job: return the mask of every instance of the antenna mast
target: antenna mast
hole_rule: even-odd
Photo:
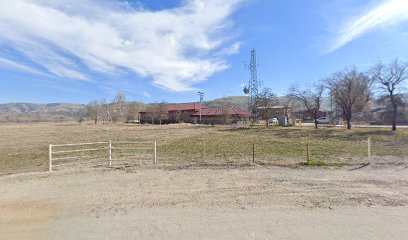
[[[248,84],[249,90],[249,107],[251,112],[252,110],[252,113],[255,113],[256,109],[256,97],[257,99],[259,93],[259,89],[262,83],[261,82],[258,78],[257,75],[257,68],[258,66],[255,48],[251,50],[249,70],[250,72],[249,86]]]

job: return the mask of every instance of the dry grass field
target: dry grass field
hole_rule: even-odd
[[[118,124],[101,124],[79,123],[74,122],[70,123],[0,124],[0,175],[21,172],[46,171],[48,162],[48,144],[57,144],[102,141],[137,141],[156,140],[158,145],[158,162],[163,163],[223,163],[246,163],[252,161],[252,148],[255,143],[255,159],[257,163],[277,165],[297,165],[306,161],[305,152],[305,145],[308,141],[311,161],[326,165],[346,165],[359,164],[366,161],[367,147],[367,138],[371,136],[373,149],[372,154],[376,156],[394,156],[377,159],[377,163],[397,163],[403,161],[399,157],[408,155],[408,129],[403,129],[393,132],[387,129],[379,129],[369,128],[348,130],[336,128],[322,128],[316,130],[312,128],[268,128],[263,127],[243,128],[237,128],[221,126],[198,126],[186,124],[157,126]]]

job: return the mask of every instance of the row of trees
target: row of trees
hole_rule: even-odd
[[[404,83],[408,78],[408,64],[397,59],[388,64],[377,63],[368,71],[364,72],[355,67],[344,69],[335,73],[323,80],[318,84],[311,88],[301,88],[297,86],[292,86],[289,91],[286,97],[288,105],[293,109],[302,109],[310,113],[313,117],[317,128],[318,113],[321,108],[323,99],[328,94],[336,108],[336,112],[346,123],[349,130],[351,127],[351,123],[356,114],[361,113],[367,109],[367,103],[374,101],[374,96],[377,100],[377,105],[382,106],[379,110],[381,116],[389,120],[392,126],[392,130],[396,130],[397,121],[401,109],[406,105],[403,94],[404,90]],[[92,101],[87,107],[87,113],[88,117],[95,121],[95,125],[99,121],[110,122],[129,121],[136,120],[142,105],[136,102],[126,102],[126,94],[118,92],[110,103],[106,103],[105,99]],[[258,95],[254,104],[251,108],[256,110],[256,115],[260,116],[268,125],[271,112],[268,108],[277,104],[277,99],[270,88],[265,88]],[[162,102],[151,107],[149,114],[152,123],[156,122],[161,124],[163,120],[175,122],[180,122],[183,118],[181,113],[175,113],[170,116],[166,110],[166,103]],[[228,123],[228,108],[232,104],[226,103],[223,109],[225,109],[225,118],[223,122]]]
[[[126,102],[126,95],[121,92],[117,92],[111,103],[107,103],[105,99],[91,101],[87,106],[87,116],[94,121],[97,125],[98,121],[109,122],[114,122],[114,123],[122,121],[132,121],[137,119],[138,113],[143,105],[137,102]]]
[[[169,118],[167,109],[166,108],[167,103],[164,101],[161,102],[156,104],[155,104],[150,107],[149,108],[147,114],[146,112],[146,116],[149,122],[152,124],[156,123],[161,125],[165,120]],[[172,117],[177,118],[173,121],[179,122],[181,118],[182,113],[178,111],[178,112],[174,113],[176,114]]]
[[[392,131],[396,130],[397,121],[399,110],[405,106],[403,94],[404,88],[404,83],[408,78],[408,64],[397,59],[388,64],[376,63],[370,70],[366,72],[361,71],[354,67],[337,72],[328,77],[312,88],[302,89],[296,86],[291,87],[287,98],[294,104],[300,105],[314,116],[315,122],[317,128],[317,114],[320,109],[325,90],[327,90],[334,103],[339,110],[342,118],[346,121],[348,130],[351,128],[351,124],[354,114],[362,112],[368,102],[373,100],[374,95],[377,95],[377,102],[382,108],[381,110],[383,115],[388,118],[392,126]]]

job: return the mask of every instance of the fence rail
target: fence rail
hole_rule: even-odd
[[[54,147],[72,146],[76,146],[89,145],[104,144],[109,142],[92,142],[90,143],[83,143],[69,144],[65,144],[51,145]]]
[[[49,171],[53,171],[53,166],[57,165],[54,161],[63,160],[76,160],[89,158],[93,159],[98,158],[98,161],[108,162],[106,163],[111,167],[113,162],[134,161],[148,160],[146,159],[140,159],[146,157],[152,157],[153,163],[157,164],[157,152],[156,148],[157,146],[156,141],[141,142],[133,141],[107,141],[105,142],[75,143],[69,144],[49,144]],[[136,157],[133,159],[120,159],[120,157]],[[91,146],[91,148],[80,148],[84,146]],[[99,152],[105,152],[98,154],[89,154],[92,153],[97,153]],[[83,155],[74,155],[77,153],[81,153]],[[145,147],[139,145],[149,145]],[[134,151],[144,151],[135,153]],[[133,146],[131,147],[125,147],[127,146]]]

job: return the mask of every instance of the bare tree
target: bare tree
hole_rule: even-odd
[[[230,111],[231,107],[229,104],[229,106],[225,106],[221,108],[221,118],[222,124],[227,125],[231,124],[232,118]]]
[[[146,116],[149,121],[150,119],[151,124],[154,124],[155,118],[155,110],[154,108],[156,107],[152,107],[149,112],[146,113]]]
[[[316,85],[313,90],[309,89],[300,90],[297,86],[292,86],[289,91],[289,95],[288,96],[291,100],[299,105],[312,115],[314,120],[315,128],[318,128],[318,113],[320,109],[322,101],[323,91],[324,93],[324,87],[321,85]]]
[[[338,106],[341,110],[344,119],[347,123],[347,128],[351,130],[351,120],[354,113],[361,112],[365,105],[371,98],[371,82],[369,78],[363,73],[358,71],[355,67],[351,69],[347,69],[338,72],[334,74],[325,81],[327,86],[331,93],[334,101]]]
[[[182,111],[178,110],[173,113],[173,118],[172,120],[176,123],[180,123],[182,119],[182,113],[183,115]]]
[[[167,103],[164,101],[163,101],[157,105],[157,118],[159,121],[160,126],[162,123],[164,119],[165,121],[168,117],[169,112],[167,110]]]
[[[126,96],[124,93],[120,92],[119,92],[115,94],[113,101],[110,105],[111,109],[110,110],[110,117],[112,121],[116,123],[118,121],[122,118],[124,111]]]
[[[226,100],[221,103],[220,103],[221,117],[221,124],[227,125],[230,124],[232,119],[231,118],[230,110],[232,106],[232,103],[230,99],[226,99]]]
[[[165,120],[168,118],[167,103],[163,101],[164,102],[161,102],[152,107],[151,108],[150,112],[151,110],[152,117],[151,115],[152,120],[152,124],[156,121],[161,125],[164,119]]]
[[[385,107],[391,107],[390,118],[391,116],[392,131],[396,130],[397,119],[398,113],[398,108],[403,107],[404,103],[403,99],[399,92],[403,86],[403,82],[408,79],[408,63],[404,63],[395,58],[391,63],[387,65],[379,63],[374,66],[372,70],[372,75],[374,82],[378,84],[383,93],[382,100],[386,103]]]
[[[130,122],[135,120],[139,120],[138,114],[139,116],[139,111],[141,110],[142,104],[137,102],[131,102],[127,104],[126,105],[126,121]]]
[[[97,123],[102,111],[102,106],[100,101],[96,100],[89,102],[86,108],[87,110],[87,116],[93,120],[96,125]]]
[[[106,99],[101,99],[100,102],[101,107],[100,118],[103,122],[103,123],[105,122],[109,122],[111,121],[110,114],[110,106],[106,103]]]
[[[103,116],[104,121],[108,122],[112,122],[113,109],[112,105],[105,102],[103,106],[103,112],[104,118]]]
[[[255,101],[257,115],[261,117],[265,122],[266,127],[269,127],[269,119],[272,117],[273,113],[270,108],[275,104],[276,104],[276,97],[275,95],[270,88],[264,88],[259,94]]]
[[[181,121],[184,122],[191,122],[191,113],[190,113],[186,111],[184,112],[183,112],[179,115],[181,115]]]
[[[390,100],[389,95],[383,95],[376,99],[377,105],[378,103],[379,108],[375,110],[377,113],[377,118],[376,120],[382,123],[389,124],[393,124],[394,117],[395,111],[394,113],[393,105]],[[395,101],[398,108],[397,115],[396,119],[399,121],[407,122],[407,111],[404,111],[405,107],[407,106],[404,100],[404,98],[403,94],[395,94],[394,97],[394,101]]]

